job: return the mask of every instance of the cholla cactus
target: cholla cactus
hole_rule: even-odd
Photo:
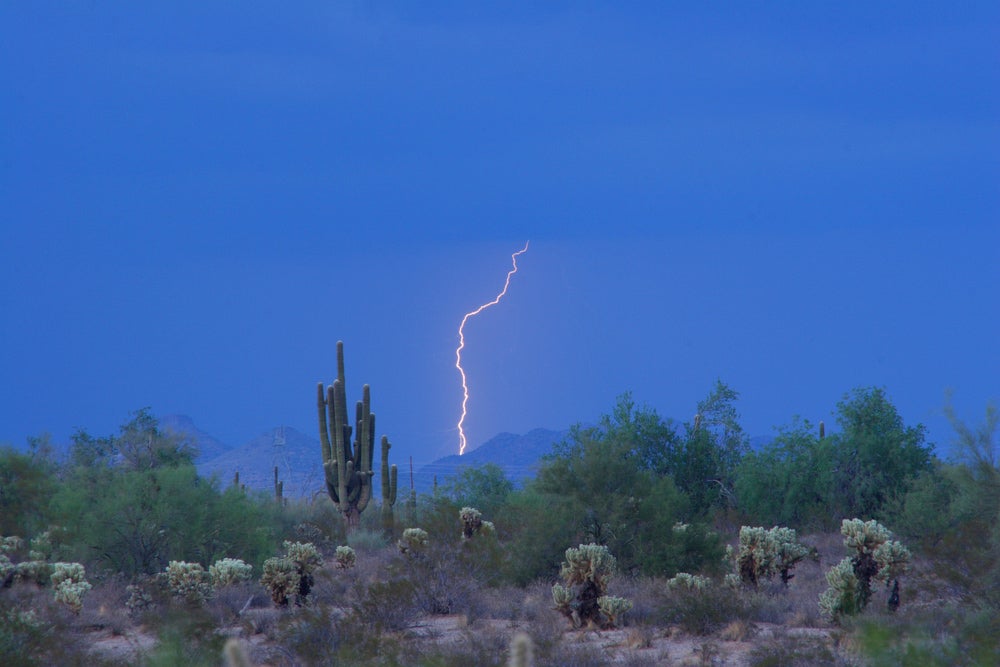
[[[888,541],[891,537],[890,531],[875,520],[871,520],[866,522],[860,519],[844,519],[842,523],[841,532],[844,537],[844,544],[847,548],[855,550],[862,554],[874,552],[879,546]]]
[[[37,561],[47,561],[52,557],[53,547],[50,531],[44,531],[31,539],[28,557],[32,560]]]
[[[50,578],[54,591],[54,597],[56,601],[66,605],[75,613],[79,613],[82,608],[82,598],[92,587],[90,583],[86,581],[84,566],[79,563],[70,563],[58,562],[53,564],[53,571]]]
[[[429,536],[427,532],[420,528],[406,528],[397,543],[397,545],[401,553],[407,556],[412,557],[421,554],[429,543]]]
[[[608,621],[610,627],[616,627],[620,626],[620,621],[623,615],[633,607],[633,603],[625,598],[614,596],[602,596],[597,600],[600,611],[604,614]]]
[[[217,561],[209,567],[209,576],[213,587],[218,588],[244,582],[250,580],[252,576],[252,566],[240,559],[225,558]]]
[[[859,519],[844,519],[841,530],[844,537],[844,545],[857,553],[851,557],[846,558],[827,574],[829,589],[820,596],[820,608],[830,620],[860,612],[868,605],[872,594],[871,584],[873,580],[886,585],[891,591],[888,601],[889,610],[895,610],[899,604],[899,578],[907,571],[911,555],[908,549],[900,543],[891,539],[891,532],[876,521],[863,521]],[[845,572],[850,568],[850,578]]]
[[[42,560],[30,560],[17,563],[14,567],[13,579],[16,581],[30,581],[42,586],[48,584],[53,570],[53,564]]]
[[[129,614],[134,616],[140,614],[152,605],[152,598],[142,585],[131,584],[126,587],[126,591],[129,596],[125,603],[127,609]]]
[[[24,540],[17,536],[8,536],[4,537],[0,537],[0,555],[9,555],[18,552],[24,548]]]
[[[531,667],[534,663],[534,645],[530,636],[522,631],[513,636],[511,640],[507,667]]]
[[[880,569],[875,577],[876,581],[889,585],[891,581],[895,580],[909,571],[909,565],[912,555],[908,548],[897,541],[889,540],[875,549],[873,553],[874,558]]]
[[[276,607],[288,607],[289,597],[295,595],[299,587],[299,576],[296,566],[289,559],[282,557],[272,557],[264,561],[263,570],[260,582],[269,592]]]
[[[311,543],[285,541],[283,545],[287,554],[283,557],[267,559],[264,564],[264,571],[260,583],[269,589],[276,606],[287,606],[289,597],[293,594],[296,606],[304,604],[314,582],[313,573],[323,562],[315,546]]]
[[[181,561],[170,561],[164,573],[167,586],[170,591],[175,597],[182,598],[189,603],[199,605],[203,604],[211,594],[211,585],[208,579],[208,574],[200,564]]]
[[[761,579],[770,579],[778,573],[786,586],[793,576],[791,569],[808,554],[808,549],[797,541],[797,535],[793,529],[777,526],[770,528],[742,526],[739,535],[739,550],[736,557],[738,569],[742,581],[756,587]]]
[[[13,579],[17,569],[16,565],[11,561],[7,555],[0,553],[0,588],[6,587]]]
[[[351,546],[337,546],[335,555],[336,567],[339,569],[346,569],[353,568],[356,563],[356,552]]]
[[[675,591],[679,590],[688,591],[702,591],[707,589],[711,584],[711,580],[707,577],[700,575],[693,575],[684,572],[680,572],[666,582],[668,588]]]
[[[851,558],[845,558],[826,573],[826,578],[829,588],[820,595],[819,606],[823,615],[830,620],[836,620],[845,615],[853,615],[859,611],[857,594],[858,580],[854,573],[854,568]]]
[[[467,540],[471,539],[481,531],[483,527],[483,514],[474,507],[463,507],[458,515],[462,522],[462,539]],[[494,524],[490,524],[491,529]]]
[[[569,615],[574,597],[572,590],[565,587],[558,583],[555,583],[552,589],[552,597],[557,610],[567,615]]]
[[[555,584],[553,588],[553,598],[558,610],[572,620],[576,628],[584,624],[600,627],[608,627],[614,621],[602,613],[598,599],[606,595],[608,581],[613,575],[618,564],[605,545],[592,544],[566,549],[565,560],[561,568],[561,575],[566,585]],[[573,602],[572,592],[566,587],[581,586]]]
[[[577,548],[568,548],[565,553],[565,560],[562,565],[560,574],[568,585],[592,583],[603,592],[606,588],[607,582],[613,575],[617,567],[617,562],[606,546],[591,543],[586,545],[582,544]]]

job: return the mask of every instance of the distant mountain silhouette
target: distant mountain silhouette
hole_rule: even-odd
[[[286,497],[306,497],[325,493],[324,480],[318,438],[307,435],[291,427],[278,427],[265,431],[245,444],[233,447],[223,443],[196,427],[191,418],[170,414],[159,421],[162,428],[190,437],[199,448],[200,454],[196,461],[199,474],[206,477],[217,475],[223,488],[231,484],[235,473],[239,471],[240,483],[250,489],[273,493],[274,467],[279,467],[279,478],[283,483],[283,492]],[[414,486],[418,494],[432,493],[435,477],[441,486],[464,468],[481,466],[490,463],[498,465],[517,486],[534,477],[543,457],[551,453],[554,445],[566,439],[571,431],[537,428],[525,434],[501,433],[463,455],[449,455],[421,467],[414,472]],[[400,468],[400,494],[409,493],[409,475],[404,461],[390,460]],[[758,436],[750,439],[751,449],[758,450],[772,440],[774,436]],[[376,498],[380,492],[378,474],[375,475]]]
[[[196,426],[191,418],[185,415],[170,414],[159,419],[159,429],[165,433],[172,433],[187,439],[196,446],[198,453],[195,462],[210,460],[234,448],[220,441]]]
[[[523,435],[504,433],[499,434],[475,449],[468,451],[463,455],[452,455],[441,458],[420,468],[414,475],[414,487],[419,494],[432,492],[435,475],[439,484],[444,484],[448,477],[458,474],[462,468],[480,466],[489,463],[497,464],[515,484],[520,485],[527,479],[533,478],[541,459],[552,451],[553,445],[563,440],[569,434],[568,430],[557,431],[541,428],[537,428]]]
[[[228,450],[211,459],[200,458],[196,467],[202,476],[218,475],[223,487],[232,483],[235,473],[239,471],[239,481],[249,489],[272,492],[274,485],[274,467],[278,466],[278,476],[283,485],[283,494],[287,497],[299,497],[308,496],[324,490],[324,484],[319,441],[291,427],[286,426],[275,428],[262,433],[245,444]]]

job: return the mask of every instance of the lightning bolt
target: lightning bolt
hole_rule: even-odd
[[[465,346],[464,328],[468,320],[490,307],[496,305],[507,292],[513,275],[517,272],[517,257],[528,250],[528,242],[526,241],[524,248],[511,254],[512,268],[507,274],[504,287],[492,301],[483,304],[475,310],[465,314],[458,329],[459,344],[456,350],[456,367],[460,374],[462,383],[463,397],[461,408],[461,415],[457,425],[459,434],[460,448],[459,454],[463,455],[467,442],[463,426],[467,413],[467,405],[469,394],[466,375],[461,363],[461,353]]]

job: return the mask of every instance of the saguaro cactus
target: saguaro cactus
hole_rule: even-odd
[[[391,445],[387,437],[383,436],[381,440],[381,474],[380,478],[382,490],[382,500],[381,515],[383,527],[387,532],[392,531],[394,523],[393,509],[397,496],[397,489],[398,471],[396,465],[389,466],[388,455]]]
[[[375,417],[370,408],[370,387],[366,384],[363,388],[363,399],[356,404],[356,430],[352,449],[351,442],[352,429],[348,422],[345,390],[343,344],[338,340],[337,347],[338,378],[324,391],[323,383],[319,383],[317,389],[317,402],[321,445],[327,492],[345,519],[348,529],[356,528],[359,524],[360,514],[367,506],[371,498],[373,473],[372,466],[375,432]]]

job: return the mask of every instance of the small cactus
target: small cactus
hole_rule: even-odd
[[[86,581],[84,565],[77,563],[70,563],[58,562],[53,564],[53,572],[50,578],[53,588],[55,600],[68,606],[77,615],[82,609],[82,598],[92,587],[90,583]]]
[[[427,532],[420,528],[406,528],[397,543],[398,548],[402,554],[412,557],[422,553],[429,543],[429,536]]]
[[[711,584],[711,579],[702,575],[694,575],[684,572],[680,572],[666,582],[668,588],[672,590],[695,591],[702,591],[707,589]]]
[[[600,610],[608,620],[609,627],[620,627],[622,616],[633,607],[633,603],[625,598],[614,596],[602,596],[598,598],[598,605]]]
[[[173,596],[183,599],[191,604],[200,605],[204,603],[211,594],[211,588],[208,578],[208,574],[200,564],[181,561],[170,561],[163,574],[168,588]]]
[[[213,587],[218,588],[248,581],[252,575],[252,565],[246,563],[240,559],[225,558],[217,561],[209,567],[209,577]]]
[[[311,543],[285,541],[283,545],[286,552],[284,556],[268,558],[264,563],[260,583],[269,590],[274,604],[279,607],[287,606],[290,598],[294,598],[296,606],[304,604],[314,582],[313,573],[323,562],[315,546]]]
[[[560,573],[566,586],[556,583],[552,590],[553,600],[558,610],[573,621],[574,627],[578,627],[584,624],[601,628],[613,627],[616,619],[603,612],[599,600],[606,596],[608,582],[616,570],[617,562],[606,546],[590,543],[567,549]],[[628,601],[606,603],[623,614],[622,605]],[[575,598],[569,587],[580,586]]]
[[[891,540],[891,532],[875,520],[845,519],[842,523],[841,531],[844,536],[844,545],[855,552],[853,556],[846,557],[827,573],[828,589],[821,595],[819,603],[821,610],[826,617],[833,620],[860,612],[869,604],[872,594],[872,580],[883,584],[891,590],[887,603],[889,610],[895,610],[899,604],[899,578],[907,572],[911,555],[909,550],[897,541]]]
[[[739,550],[736,557],[739,574],[743,582],[756,587],[761,579],[770,579],[779,574],[783,584],[787,585],[794,576],[791,572],[795,565],[808,554],[808,548],[798,542],[795,530],[777,526],[770,528],[742,526],[739,535]]]
[[[520,632],[515,634],[511,640],[507,667],[532,667],[534,663],[534,645],[530,636],[524,632]]]
[[[356,552],[351,546],[339,546],[336,548],[335,557],[336,567],[339,569],[349,569],[354,567],[356,563]]]

